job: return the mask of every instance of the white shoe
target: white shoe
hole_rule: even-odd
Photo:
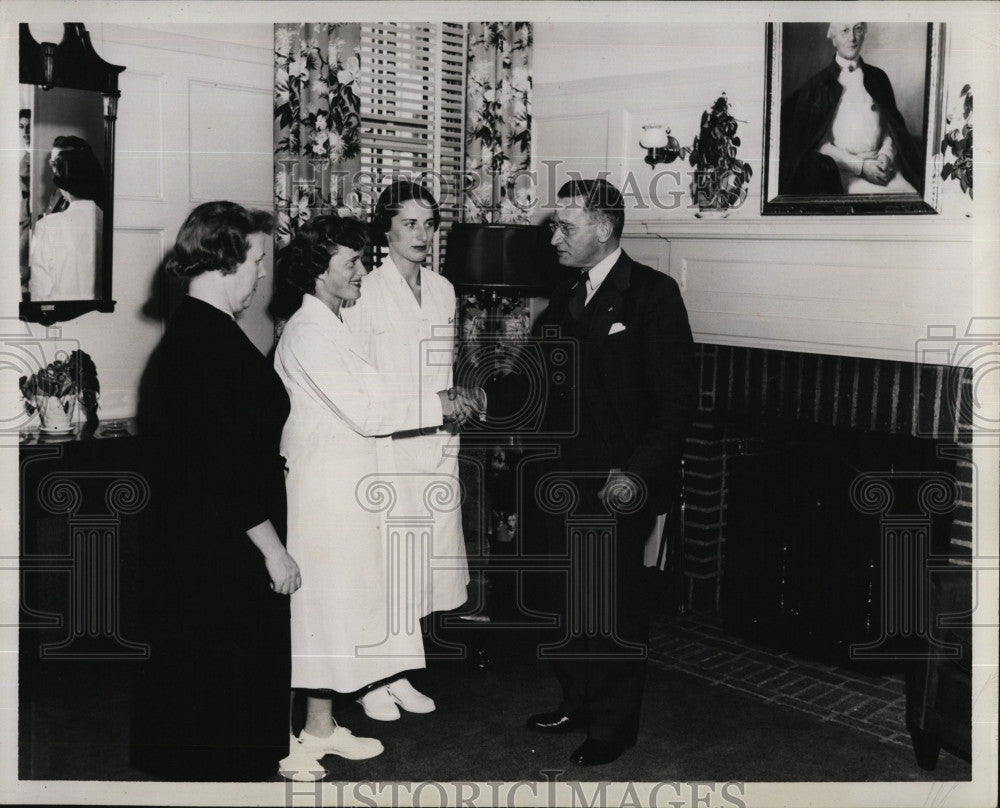
[[[336,726],[330,736],[322,738],[308,734],[303,730],[297,740],[303,753],[310,755],[315,755],[317,759],[329,754],[338,755],[350,760],[358,760],[371,758],[381,754],[384,750],[382,743],[374,738],[354,737],[350,730],[342,726]]]
[[[409,712],[424,714],[432,712],[436,709],[435,702],[429,697],[416,690],[405,677],[392,682],[386,686],[387,691],[396,704]]]
[[[383,686],[369,691],[358,700],[367,716],[375,720],[386,721],[398,720],[401,716],[400,712],[394,700],[387,687]]]
[[[286,779],[295,781],[314,782],[323,779],[329,772],[319,763],[317,758],[303,748],[299,740],[294,735],[290,735],[289,755],[279,762],[279,774]]]

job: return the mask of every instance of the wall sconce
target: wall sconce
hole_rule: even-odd
[[[640,146],[648,150],[645,160],[652,168],[659,163],[670,163],[681,155],[682,149],[677,139],[670,135],[670,128],[659,125],[647,125],[642,127],[643,133],[640,139]]]

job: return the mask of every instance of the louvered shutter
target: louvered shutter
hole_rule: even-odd
[[[373,23],[362,25],[361,40],[362,91],[361,96],[361,171],[376,195],[394,177],[420,180],[432,190],[441,205],[442,224],[434,243],[433,268],[439,272],[444,258],[448,231],[461,215],[461,176],[464,140],[463,135],[466,57],[466,25],[459,23]]]

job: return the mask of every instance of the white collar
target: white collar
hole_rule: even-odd
[[[860,54],[855,60],[848,60],[841,57],[838,52],[835,56],[835,60],[842,70],[846,70],[850,72],[860,69],[860,62],[861,64]]]
[[[313,294],[307,293],[303,295],[302,307],[309,316],[328,327],[337,329],[343,327],[343,322],[326,304]]]
[[[67,198],[67,208],[72,207],[79,209],[88,208],[86,207],[96,208],[97,206],[95,200],[85,199],[80,199],[68,200]]]
[[[391,271],[393,277],[398,278],[403,284],[408,286],[407,282],[398,266],[394,262],[390,255],[386,254],[382,262],[377,268],[384,273],[388,273]],[[420,265],[418,273],[422,281],[426,266]]]
[[[619,258],[622,252],[621,248],[619,247],[589,270],[588,281],[592,290],[596,291],[604,281]]]

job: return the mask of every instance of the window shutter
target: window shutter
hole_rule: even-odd
[[[461,23],[362,23],[361,40],[362,91],[361,96],[361,172],[375,196],[393,177],[420,180],[434,193],[441,207],[442,223],[434,244],[433,269],[441,271],[449,229],[461,216],[461,176],[464,142],[463,134],[466,62],[466,26]]]

